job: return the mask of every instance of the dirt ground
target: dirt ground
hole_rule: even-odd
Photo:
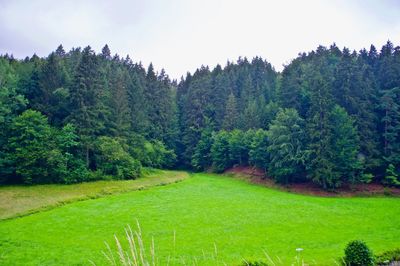
[[[351,184],[345,184],[340,188],[333,191],[327,191],[310,182],[298,183],[290,184],[286,186],[275,183],[273,179],[264,174],[263,170],[251,167],[238,166],[227,170],[224,174],[229,174],[238,177],[245,178],[251,182],[262,185],[290,192],[309,195],[324,196],[328,197],[335,196],[343,196],[347,197],[356,196],[372,196],[387,195],[400,196],[400,189],[396,188],[389,188],[377,183],[349,185]]]

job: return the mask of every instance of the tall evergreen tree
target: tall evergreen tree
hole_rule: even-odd
[[[83,142],[87,168],[91,166],[91,156],[95,139],[103,129],[104,125],[104,104],[100,102],[101,89],[100,85],[98,60],[93,50],[88,46],[83,50],[81,60],[77,68],[73,84],[71,88],[71,98],[70,107],[72,111],[68,119],[70,121],[76,126],[77,132],[80,136]]]
[[[276,119],[272,121],[271,125],[267,133],[269,138],[268,153],[271,160],[268,166],[268,173],[272,176],[279,182],[287,184],[292,181],[297,177],[301,177],[304,172],[304,168],[306,156],[306,147],[304,127],[304,120],[300,117],[295,109],[283,109],[278,112]]]
[[[236,99],[233,93],[231,93],[228,98],[225,111],[224,119],[223,123],[222,128],[226,130],[232,130],[236,128],[238,124],[239,119],[237,107]]]
[[[385,160],[388,164],[392,164],[396,166],[400,165],[400,98],[400,88],[397,87],[392,89],[383,91],[380,100],[380,108],[382,111],[382,116],[381,121],[382,125],[383,155]]]

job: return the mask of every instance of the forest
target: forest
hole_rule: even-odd
[[[249,166],[261,169],[278,183],[311,182],[327,190],[339,188],[345,184],[377,182],[389,186],[400,186],[400,48],[389,41],[379,50],[375,46],[356,52],[346,48],[340,49],[334,44],[329,47],[319,46],[315,51],[301,53],[278,73],[270,63],[259,57],[251,59],[243,58],[212,69],[202,66],[179,80],[171,80],[164,70],[157,72],[151,63],[147,68],[128,57],[113,56],[107,44],[98,54],[90,46],[65,51],[62,45],[44,59],[34,55],[21,60],[7,54],[0,56],[0,182],[6,184],[74,183],[102,179],[134,179],[140,176],[143,167],[221,172],[234,166]]]

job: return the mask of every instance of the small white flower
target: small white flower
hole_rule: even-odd
[[[296,248],[296,251],[299,252],[303,251],[303,248]]]

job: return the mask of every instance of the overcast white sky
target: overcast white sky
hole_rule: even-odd
[[[396,45],[400,45],[400,0],[394,0],[307,0],[303,1],[203,0],[196,1],[172,0],[91,1],[15,0],[0,0],[0,54],[11,53],[19,59],[34,53],[45,57],[61,43],[67,51],[73,47],[90,45],[99,53],[106,42],[113,53],[117,53],[122,56],[129,54],[134,61],[141,61],[147,66],[151,61],[159,71],[163,67],[172,78],[177,78],[189,71],[193,72],[198,67],[202,65],[214,66],[219,63],[223,65],[229,60],[236,60],[239,56],[251,58],[258,55],[269,61],[279,70],[300,52],[313,50],[320,44],[328,46],[334,42],[340,47],[344,46],[358,50],[373,43],[379,48],[389,39]]]

